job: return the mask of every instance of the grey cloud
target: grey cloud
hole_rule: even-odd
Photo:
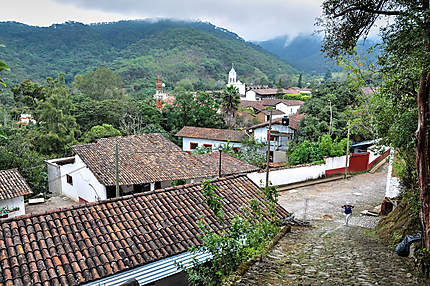
[[[188,20],[197,20],[208,21],[214,24],[228,29],[238,34],[248,40],[263,40],[286,34],[293,36],[299,33],[313,33],[315,17],[319,17],[321,0],[214,0],[184,0],[180,1],[168,0],[151,1],[147,0],[55,0],[56,2],[72,4],[80,8],[117,13],[138,18],[172,18]]]

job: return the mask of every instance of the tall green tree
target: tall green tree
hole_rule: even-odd
[[[340,138],[345,138],[347,132],[346,127],[349,116],[346,111],[348,106],[353,106],[356,104],[358,96],[361,94],[360,90],[352,86],[345,82],[329,82],[321,85],[313,91],[313,96],[301,107],[301,112],[306,114],[300,125],[299,134],[299,140],[303,140],[316,141],[325,134],[331,134],[333,139],[337,137]],[[330,122],[332,122],[331,129],[330,126]]]
[[[238,110],[238,109],[240,102],[240,96],[238,91],[236,87],[235,87],[231,85],[226,87],[222,95],[221,108],[222,112],[224,112],[224,119],[226,126],[230,128],[234,126],[235,124],[235,116]]]
[[[35,112],[35,118],[37,122],[37,133],[35,139],[37,143],[39,151],[44,154],[49,154],[54,153],[64,155],[68,153],[67,147],[76,142],[75,140],[78,130],[76,121],[72,114],[74,107],[70,94],[65,84],[63,75],[60,75],[57,79],[47,78],[47,84],[44,89],[45,95],[45,99],[37,102],[37,106]]]
[[[124,95],[123,88],[123,82],[121,76],[116,74],[112,71],[104,67],[100,67],[95,71],[90,72],[86,75],[76,75],[73,84],[74,93],[78,93],[83,94],[93,100],[121,99]]]
[[[303,86],[302,79],[302,74],[300,74],[298,80],[297,86],[300,88],[304,87]]]
[[[325,0],[323,4],[323,14],[318,23],[324,32],[324,42],[323,49],[329,57],[335,58],[341,55],[350,54],[360,37],[365,37],[380,17],[392,17],[391,21],[386,21],[387,25],[382,29],[383,53],[379,61],[385,82],[383,91],[397,98],[410,96],[416,100],[418,115],[418,128],[416,134],[416,166],[420,191],[421,207],[421,220],[423,231],[425,246],[430,251],[430,97],[430,4],[428,0],[407,1],[401,0],[347,0],[343,1]]]

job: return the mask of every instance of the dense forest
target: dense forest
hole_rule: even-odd
[[[291,39],[289,36],[281,36],[266,41],[256,42],[255,43],[270,52],[278,56],[286,62],[302,72],[314,75],[321,75],[327,73],[327,71],[338,72],[342,71],[342,68],[336,64],[336,61],[327,58],[321,53],[322,39],[317,35],[299,35]],[[372,62],[376,62],[376,58],[380,53],[379,49],[376,48],[373,55],[368,55],[366,51],[371,47],[375,46],[380,40],[371,38],[364,41],[359,41],[356,48],[360,56],[369,56]]]
[[[100,66],[106,67],[121,75],[124,80],[124,86],[130,96],[141,99],[153,94],[157,74],[160,74],[168,89],[172,89],[180,79],[189,79],[197,90],[219,89],[223,88],[227,74],[233,62],[241,81],[257,84],[270,84],[277,83],[280,77],[291,78],[298,73],[292,67],[259,46],[245,41],[234,33],[207,23],[166,20],[158,21],[126,21],[86,25],[74,22],[53,25],[49,27],[35,27],[13,22],[0,22],[0,41],[6,46],[0,49],[0,58],[7,62],[11,69],[2,76],[8,85],[12,86],[28,79],[38,81],[64,73],[66,84],[70,85],[76,75],[93,71]]]

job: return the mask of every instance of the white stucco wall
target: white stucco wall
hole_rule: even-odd
[[[80,197],[81,198],[89,202],[93,202],[98,200],[102,200],[107,198],[105,186],[100,183],[93,174],[88,168],[78,155],[75,155],[75,162],[71,164],[67,164],[60,166],[61,176],[62,194],[78,202]],[[66,175],[70,175],[73,180],[73,185],[67,183]]]
[[[282,169],[269,172],[269,182],[276,186],[281,185],[285,185],[300,182],[306,181],[312,179],[316,179],[325,176],[325,164],[320,165],[308,166],[303,167]],[[266,177],[266,173],[261,173],[255,172],[247,174],[248,178],[252,180],[256,184],[262,187],[265,186]]]
[[[223,146],[227,145],[227,142],[225,141],[211,140],[207,139],[193,138],[183,137],[183,150],[186,151],[191,151],[190,147],[190,143],[198,143],[198,148],[202,148],[204,144],[211,144],[213,149],[217,149],[219,145],[223,145]],[[242,145],[241,143],[237,142],[228,142],[228,145],[232,147],[241,147]]]
[[[376,148],[371,148],[373,147],[368,148],[369,155],[369,159],[368,163],[370,164],[371,163],[375,160],[380,157],[382,153],[386,152],[389,148],[390,147],[383,146],[382,147]]]
[[[15,216],[24,215],[25,213],[24,197],[23,196],[19,196],[11,199],[4,200],[0,200],[0,209],[1,209],[5,207],[10,210],[16,207],[19,207],[19,210],[11,213],[8,213],[8,218],[15,217]]]
[[[346,155],[338,157],[333,157],[325,158],[326,170],[336,169],[345,167],[346,159]],[[348,161],[348,165],[349,167],[349,163]]]
[[[255,91],[251,90],[250,90],[246,92],[245,97],[241,97],[241,100],[254,101],[258,100],[256,99],[256,95]]]
[[[297,113],[300,107],[300,105],[294,106],[289,106],[283,103],[279,103],[276,105],[276,109],[281,111],[285,113],[285,116],[288,116]]]

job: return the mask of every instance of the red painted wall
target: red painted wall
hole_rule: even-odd
[[[368,164],[369,158],[369,153],[355,153],[357,154],[352,154],[350,158],[348,170],[350,172],[356,172],[367,171]]]

